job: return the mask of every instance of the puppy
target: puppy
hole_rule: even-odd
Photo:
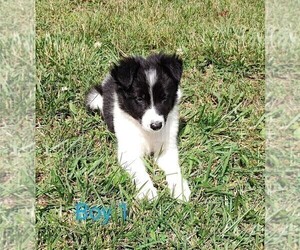
[[[168,55],[160,53],[152,55],[146,58],[140,57],[130,57],[120,60],[118,64],[115,64],[101,85],[93,87],[89,92],[86,99],[87,107],[93,110],[100,110],[103,117],[110,131],[114,132],[117,138],[118,150],[118,158],[120,165],[131,175],[138,190],[137,199],[147,198],[151,200],[157,197],[157,191],[152,182],[143,162],[143,156],[146,154],[153,154],[158,166],[165,172],[167,183],[173,197],[183,201],[188,201],[191,193],[187,182],[182,176],[178,157],[177,138],[179,121],[178,106],[181,94],[179,87],[182,71],[182,60],[175,55]]]

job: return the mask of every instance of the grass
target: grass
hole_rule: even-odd
[[[299,194],[298,189],[300,181],[298,167],[300,163],[299,153],[300,147],[299,141],[300,137],[299,91],[300,49],[299,36],[300,38],[299,17],[294,8],[300,2],[289,1],[282,4],[278,1],[267,1],[266,25],[268,29],[266,36],[266,126],[267,133],[266,140],[266,163],[265,172],[266,182],[265,181],[266,190],[265,249],[299,249],[299,208],[298,201]],[[285,13],[284,17],[281,13]]]
[[[34,27],[33,10],[34,6],[32,1],[22,1],[18,0],[13,2],[7,1],[0,1],[0,72],[0,249],[30,249],[34,246],[35,234],[34,229],[35,225],[34,216],[35,192],[34,169],[34,127],[35,122],[34,115],[34,109],[35,97],[34,92],[35,84],[34,80],[35,76],[34,59]]]
[[[36,2],[37,14],[37,38],[36,42],[38,83],[36,105],[37,109],[36,156],[37,201],[36,208],[38,240],[38,249],[262,249],[264,236],[264,34],[264,1],[258,1],[91,1],[41,0]],[[116,139],[107,129],[100,116],[88,114],[84,106],[85,93],[91,86],[100,82],[106,75],[112,63],[117,61],[120,57],[135,54],[146,55],[158,51],[177,52],[184,60],[184,72],[181,85],[184,94],[180,109],[181,122],[179,137],[179,152],[182,169],[192,189],[191,202],[182,204],[172,199],[165,188],[164,176],[148,158],[147,165],[154,181],[159,187],[160,195],[158,200],[151,203],[134,200],[136,192],[125,172],[118,166],[116,155]],[[115,207],[121,200],[128,206],[128,219],[124,222],[115,214],[107,225],[92,221],[80,222],[75,220],[75,204],[81,200],[91,206]]]

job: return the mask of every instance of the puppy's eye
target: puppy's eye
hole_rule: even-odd
[[[164,103],[168,100],[168,97],[166,96],[162,96],[161,100],[163,104]]]
[[[143,97],[136,97],[135,100],[136,102],[141,103],[145,100],[144,99]]]

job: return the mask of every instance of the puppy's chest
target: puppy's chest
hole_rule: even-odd
[[[142,130],[141,129],[131,128],[132,129],[121,130],[117,130],[116,133],[118,141],[119,144],[124,146],[126,145],[127,150],[137,150],[141,152],[141,153],[148,154],[159,152],[163,149],[166,144],[167,138],[165,131],[163,131],[155,133],[149,133]]]
[[[163,150],[166,145],[166,135],[163,133],[156,133],[158,134],[145,135],[141,137],[141,145],[144,149],[144,151],[146,154],[150,154],[159,152]]]

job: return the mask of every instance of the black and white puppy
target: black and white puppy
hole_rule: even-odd
[[[179,87],[182,71],[182,60],[175,55],[168,55],[160,53],[145,58],[141,57],[131,57],[120,60],[118,64],[113,67],[111,71],[102,84],[91,89],[87,96],[87,105],[90,109],[95,110],[100,109],[104,119],[107,124],[110,131],[114,132],[117,138],[118,148],[118,160],[121,165],[132,177],[138,190],[137,198],[141,199],[145,197],[151,200],[157,196],[157,191],[152,182],[143,162],[143,155],[153,153],[158,165],[165,173],[168,186],[173,196],[179,200],[188,201],[191,193],[187,182],[182,176],[178,158],[177,137],[179,121],[178,105],[181,94]]]

